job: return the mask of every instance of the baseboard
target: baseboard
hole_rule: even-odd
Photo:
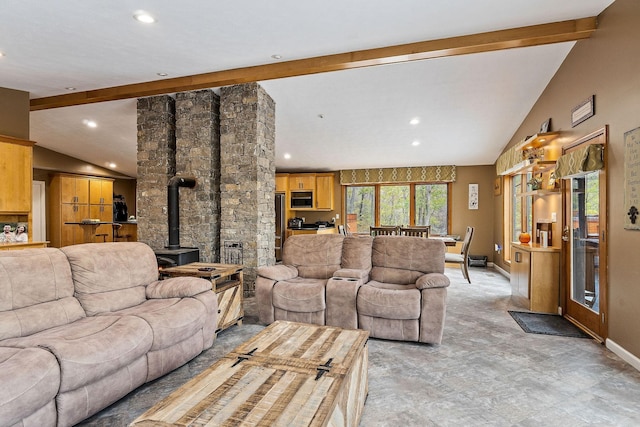
[[[493,268],[497,271],[502,275],[508,279],[510,279],[510,274],[506,271],[497,265],[496,266],[494,263]]]
[[[640,371],[640,359],[610,339],[607,338],[605,342],[606,347],[615,354],[635,368],[636,370]]]

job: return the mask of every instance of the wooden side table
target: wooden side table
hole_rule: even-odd
[[[191,276],[203,278],[211,281],[212,285],[212,290],[216,293],[218,301],[218,318],[216,332],[217,333],[235,324],[242,325],[242,320],[244,316],[243,303],[243,274],[241,265],[196,262],[179,266],[162,269],[160,272],[161,278],[187,276]]]

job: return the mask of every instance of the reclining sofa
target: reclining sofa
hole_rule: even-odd
[[[139,386],[179,367],[214,344],[217,315],[217,300],[207,280],[190,277],[182,277],[158,281],[158,267],[154,252],[146,244],[134,242],[92,243],[61,248],[30,249],[0,252],[0,389],[0,426],[72,426],[116,401]]]
[[[284,242],[282,264],[257,268],[256,299],[261,323],[268,324],[276,320],[286,320],[333,326],[350,329],[363,329],[369,331],[371,337],[437,344],[441,343],[445,318],[447,289],[450,280],[444,275],[445,246],[442,241],[420,237],[392,236],[360,237],[326,234],[322,235],[294,235]]]

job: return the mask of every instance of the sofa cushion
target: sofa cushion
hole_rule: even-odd
[[[442,241],[434,239],[399,236],[376,236],[373,241],[371,280],[388,283],[405,284],[415,283],[417,279],[425,273],[444,273],[444,259],[445,247]]]
[[[421,295],[419,290],[412,286],[391,285],[372,281],[360,287],[357,297],[357,309],[358,315],[370,316],[379,318],[407,320],[408,319],[419,319],[421,311]]]
[[[2,425],[13,425],[44,407],[55,399],[60,385],[60,369],[55,357],[47,351],[39,348],[12,348],[0,347],[0,404],[0,418]]]
[[[343,243],[341,267],[344,269],[365,270],[369,272],[372,266],[372,249],[373,237],[369,236],[349,236],[344,239]]]
[[[145,286],[158,279],[158,269],[156,257],[152,249],[147,244],[136,242],[110,242],[106,243],[92,243],[68,246],[61,249],[68,258],[72,273],[76,296],[89,316],[101,313],[117,311],[140,304],[146,300],[145,291]]]
[[[325,310],[326,306],[325,292],[326,280],[322,279],[301,279],[297,278],[289,281],[282,281],[275,284],[273,288],[273,305],[277,308],[288,311],[309,313]]]
[[[336,234],[322,234],[320,235],[295,235],[286,239],[283,250],[283,264],[295,267],[297,268],[299,276],[304,278],[327,279],[331,278],[335,271],[341,268],[342,256],[342,247],[344,236]]]
[[[73,323],[49,329],[27,337],[9,339],[0,342],[0,346],[19,347],[19,348],[42,347],[55,355],[61,369],[60,393],[72,390],[102,378],[128,365],[148,352],[151,347],[153,338],[151,329],[143,319],[133,316],[99,316],[97,317],[86,317]]]
[[[74,290],[70,267],[66,257],[58,248],[41,248],[16,251],[0,251],[0,340],[29,335],[53,327],[73,322],[85,316],[85,312],[73,296]]]
[[[150,349],[152,351],[167,348],[194,335],[203,328],[204,321],[208,319],[207,310],[203,303],[194,298],[169,298],[167,299],[155,299],[149,300],[137,306],[120,311],[116,315],[126,315],[137,316],[145,320],[153,332],[153,343]]]

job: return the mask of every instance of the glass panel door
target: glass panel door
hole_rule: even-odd
[[[572,224],[570,229],[571,273],[571,284],[570,297],[572,301],[595,313],[599,313],[600,298],[599,283],[599,249],[600,245],[599,238],[599,172],[593,172],[584,176],[571,179],[571,212]]]

